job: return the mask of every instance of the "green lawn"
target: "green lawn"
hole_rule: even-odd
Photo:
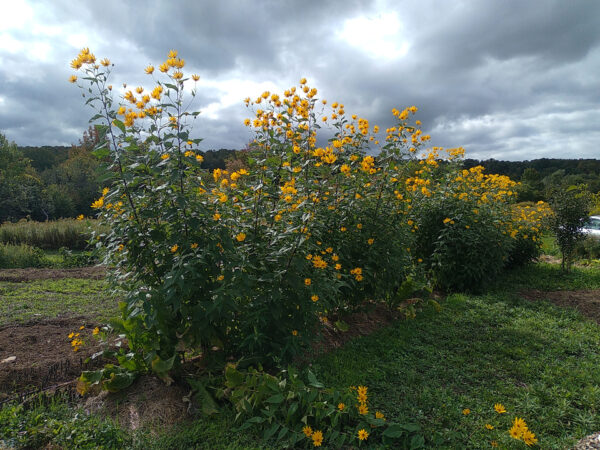
[[[477,296],[454,294],[441,301],[441,310],[428,306],[414,320],[399,321],[366,337],[354,339],[342,348],[312,361],[312,369],[327,386],[343,389],[350,385],[368,385],[372,409],[382,410],[390,421],[419,423],[423,429],[428,448],[489,448],[492,440],[496,440],[501,448],[527,448],[524,444],[508,436],[509,421],[522,416],[539,440],[539,447],[546,449],[567,449],[577,440],[600,429],[600,327],[573,310],[559,308],[545,302],[530,302],[517,295],[521,289],[563,290],[582,289],[600,289],[600,270],[576,268],[570,275],[562,275],[554,265],[540,264],[509,273],[487,294]],[[151,448],[251,448],[259,443],[252,434],[236,435],[232,430],[232,411],[225,406],[221,414],[208,418],[198,418],[154,437],[141,434],[136,442],[129,442],[129,446]],[[507,414],[497,414],[492,407],[496,402],[506,406]],[[494,430],[485,429],[486,424],[494,425]],[[91,433],[90,429],[83,427],[79,431]],[[112,437],[118,433],[108,426]],[[463,410],[469,408],[470,414],[464,415]]]
[[[107,293],[107,282],[103,280],[66,278],[53,280],[38,280],[27,282],[0,282],[0,325],[23,322],[34,319],[42,319],[69,316],[83,316],[98,320],[105,320],[117,314],[118,310],[116,298]]]

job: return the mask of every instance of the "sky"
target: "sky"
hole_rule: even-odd
[[[201,75],[194,107],[201,111],[193,132],[204,139],[201,149],[243,148],[253,137],[243,122],[250,114],[242,100],[248,96],[254,98],[266,90],[281,93],[305,76],[310,86],[319,89],[318,97],[344,103],[346,112],[363,117],[384,129],[393,123],[392,109],[416,105],[424,133],[432,135],[431,145],[449,148],[463,146],[469,159],[528,160],[539,158],[600,158],[600,1],[592,0],[451,0],[335,0],[171,1],[143,0],[131,1],[1,0],[0,31],[0,132],[20,146],[69,145],[78,143],[94,112],[84,104],[80,91],[67,80],[74,72],[69,63],[86,46],[99,58],[108,57],[114,65],[111,77],[114,86],[149,86],[151,80],[143,71],[148,64],[159,65],[173,48],[186,60],[185,73]]]

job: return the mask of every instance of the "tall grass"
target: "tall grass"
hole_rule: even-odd
[[[25,244],[12,245],[10,244],[0,244],[0,269],[38,267],[42,267],[50,265],[50,261],[45,257],[44,253],[41,249]]]
[[[75,219],[62,219],[55,221],[47,222],[21,221],[14,223],[5,223],[0,226],[0,243],[16,245],[25,244],[47,250],[57,250],[63,247],[73,250],[82,250],[86,248],[87,242],[91,236],[91,231],[99,226],[96,220],[89,220],[79,221]]]

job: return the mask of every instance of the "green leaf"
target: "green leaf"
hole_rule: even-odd
[[[312,371],[308,370],[307,372],[308,382],[309,380],[309,385],[316,388],[324,388],[325,386],[321,383],[318,381],[316,377]]]
[[[404,428],[401,425],[397,424],[391,424],[383,431],[382,436],[390,438],[398,438],[402,436],[405,432]]]
[[[130,386],[136,378],[136,373],[125,371],[124,372],[116,373],[111,374],[111,378],[103,382],[102,384],[102,388],[110,392],[117,392],[126,388]]]
[[[225,377],[226,381],[225,383],[227,387],[232,388],[236,387],[240,385],[244,382],[244,375],[233,366],[232,365],[228,365],[225,370]]]
[[[117,119],[114,119],[112,123],[124,133],[126,133],[126,131],[124,123]]]
[[[425,440],[423,436],[421,435],[416,435],[411,439],[410,448],[411,450],[413,449],[417,449],[424,448]]]
[[[347,332],[349,329],[349,325],[346,323],[340,320],[339,320],[334,323],[334,324],[337,329],[343,332]]]
[[[271,438],[276,432],[279,428],[280,425],[278,423],[274,423],[264,434],[263,436],[264,440],[267,440]]]
[[[284,396],[281,394],[277,394],[270,397],[270,398],[266,400],[267,403],[278,404],[282,403],[284,400]]]
[[[282,427],[277,437],[277,441],[279,441],[288,433],[289,429],[286,427]]]

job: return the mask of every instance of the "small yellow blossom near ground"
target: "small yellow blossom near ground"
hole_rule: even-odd
[[[99,327],[95,327],[92,333],[94,335],[98,335],[100,331]]]
[[[470,409],[466,408],[462,410],[462,414],[464,415],[467,415],[471,413]]]
[[[368,439],[369,433],[364,429],[360,429],[358,432],[358,439],[362,441],[366,440]]]
[[[293,336],[297,336],[298,335],[298,331],[296,330],[292,330],[292,334]]]
[[[494,406],[495,411],[499,414],[507,413],[505,408],[502,404],[498,403],[497,402]]]
[[[84,215],[82,214],[80,214],[77,218],[77,220],[81,221],[82,220],[84,219]]]
[[[82,330],[86,327],[83,325],[79,327],[79,330]]]
[[[317,430],[318,431],[314,431],[311,437],[312,438],[314,447],[319,447],[322,445],[323,439],[323,435],[321,431]]]
[[[164,160],[168,159],[169,158],[169,154],[163,154],[162,156],[161,154],[161,159]]]
[[[176,244],[174,245],[170,248],[170,250],[173,254],[174,253],[178,250],[178,245]]]
[[[385,418],[384,414],[378,411],[376,411],[375,416],[377,419],[381,419],[385,420]]]
[[[490,444],[493,447],[498,447],[498,445],[497,441],[491,441]]]
[[[306,286],[310,286],[311,284],[311,280],[310,278],[306,278],[304,281],[304,283]]]
[[[196,249],[198,247],[198,243],[192,243],[190,247],[193,249]]]
[[[311,299],[313,302],[317,302],[319,300],[319,296],[317,295],[313,295],[312,294]]]
[[[246,234],[242,232],[236,235],[236,240],[239,242],[243,242],[245,240],[246,236]]]
[[[337,407],[339,411],[343,411],[345,408],[345,404],[341,402],[337,405]]]
[[[306,437],[310,437],[311,436],[313,432],[311,427],[310,426],[306,426],[302,428],[302,432],[304,433]]]
[[[494,426],[490,424],[486,424],[485,427],[486,429],[490,430],[494,429]]]

